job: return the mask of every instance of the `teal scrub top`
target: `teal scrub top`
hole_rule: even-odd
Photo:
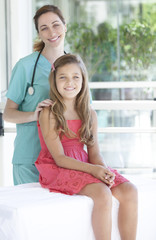
[[[36,60],[39,53],[35,52],[23,58],[18,61],[13,69],[10,82],[8,91],[6,97],[18,104],[19,106],[18,110],[26,112],[36,111],[35,110],[38,103],[48,98],[49,98],[49,80],[48,80],[51,68],[50,62],[41,54],[39,60],[37,64],[36,70],[33,87],[35,91],[33,95],[29,95],[27,90],[31,83],[33,71]],[[16,124],[17,134],[14,143],[14,148],[13,161],[12,159],[13,164],[34,164],[38,156],[41,149],[38,135],[37,122],[37,121],[20,124]]]

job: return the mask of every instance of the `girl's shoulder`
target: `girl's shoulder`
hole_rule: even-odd
[[[55,118],[54,115],[51,110],[51,107],[44,107],[41,111],[39,117],[39,123],[43,122],[42,123],[44,124],[53,123],[55,122]]]
[[[95,110],[91,108],[91,114],[93,121],[97,119],[97,114]]]
[[[92,122],[92,129],[96,129],[94,130],[97,131],[98,122],[97,115],[96,111],[92,109],[91,108]]]
[[[51,110],[51,109],[50,105],[49,107],[43,107],[43,108],[40,113],[39,117],[39,121],[41,119],[45,119],[46,120],[47,119],[54,118],[54,116]]]
[[[55,132],[55,125],[56,121],[50,107],[44,107],[41,111],[39,117],[39,123],[43,132],[44,132],[44,135],[47,136],[50,134],[53,135]]]

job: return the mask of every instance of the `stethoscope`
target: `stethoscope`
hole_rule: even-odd
[[[34,93],[34,91],[35,91],[33,86],[35,74],[38,61],[43,50],[44,46],[43,46],[39,53],[35,63],[33,73],[31,83],[31,87],[30,85],[28,89],[28,93],[31,97]]]
[[[43,50],[44,46],[43,46],[39,53],[35,63],[33,73],[31,83],[31,87],[30,85],[28,89],[28,93],[31,97],[33,95],[35,91],[33,86],[35,74],[38,61]],[[66,54],[65,50],[64,53],[65,54]]]

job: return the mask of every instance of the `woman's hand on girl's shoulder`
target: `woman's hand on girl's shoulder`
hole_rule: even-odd
[[[39,121],[40,125],[44,125],[42,126],[46,125],[49,126],[52,120],[55,120],[53,114],[51,110],[51,107],[49,106],[47,107],[43,107],[41,111],[40,112],[39,117]]]
[[[43,108],[51,106],[53,103],[50,99],[46,99],[44,100],[39,103],[38,104],[34,113],[36,121],[37,120],[39,120],[39,115]]]
[[[56,122],[52,112],[50,108],[50,106],[48,107],[44,107],[41,112],[39,116],[39,121],[42,133],[42,134],[44,138],[44,139],[51,137],[49,138],[57,137],[57,135],[55,129],[55,124]]]

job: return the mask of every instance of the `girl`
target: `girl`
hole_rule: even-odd
[[[49,96],[49,84],[48,79],[52,64],[56,59],[64,54],[64,41],[66,30],[66,26],[64,18],[60,10],[56,6],[50,5],[45,5],[37,11],[34,17],[34,22],[40,41],[34,44],[34,52],[20,60],[15,66],[12,73],[10,84],[7,94],[7,101],[3,116],[5,121],[16,123],[17,129],[17,134],[14,145],[13,166],[13,171],[14,185],[19,184],[38,181],[39,174],[34,164],[37,158],[41,148],[37,129],[36,122],[38,119],[38,115],[42,108],[42,107],[52,105],[51,100],[48,100]],[[31,86],[32,76],[34,75],[34,82],[33,87]],[[36,67],[35,74],[33,72]],[[37,64],[35,68],[35,63]]]
[[[52,67],[52,71],[50,74],[50,97],[54,104],[50,107],[45,108],[40,112],[38,127],[41,144],[42,149],[35,164],[40,174],[39,180],[42,187],[47,188],[53,192],[59,192],[72,195],[73,194],[85,195],[92,198],[94,202],[92,217],[92,222],[96,240],[111,240],[111,220],[112,198],[112,194],[120,201],[119,216],[119,229],[122,240],[136,240],[137,212],[137,190],[131,183],[116,171],[110,168],[105,165],[99,151],[97,132],[97,117],[95,111],[91,109],[90,105],[87,72],[81,59],[77,56],[68,54],[57,59]],[[84,143],[87,147],[87,154],[83,148]]]

